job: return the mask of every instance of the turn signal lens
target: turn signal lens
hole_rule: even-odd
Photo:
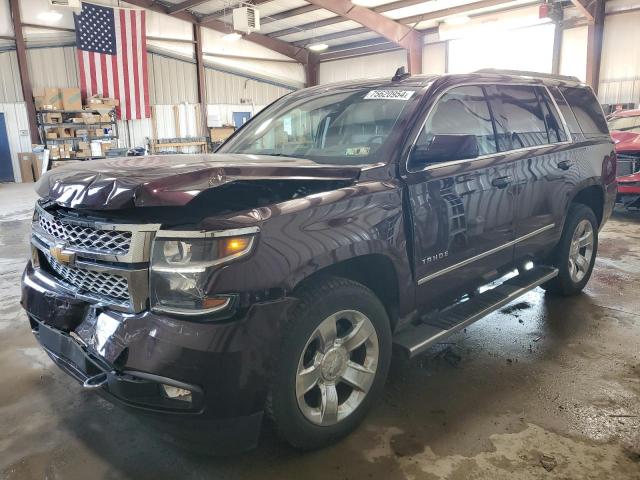
[[[246,250],[250,245],[251,237],[230,237],[221,241],[221,257],[225,257],[233,255]]]

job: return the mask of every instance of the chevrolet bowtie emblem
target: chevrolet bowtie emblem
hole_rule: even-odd
[[[69,265],[74,263],[75,259],[75,254],[64,249],[64,245],[55,245],[50,247],[49,251],[53,258],[59,263],[65,265]]]

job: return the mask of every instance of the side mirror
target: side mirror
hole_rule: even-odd
[[[444,135],[435,135],[432,140],[428,145],[421,146],[414,148],[411,154],[411,163],[414,167],[443,162],[475,158],[479,155],[479,149],[476,135],[466,135],[446,134]]]

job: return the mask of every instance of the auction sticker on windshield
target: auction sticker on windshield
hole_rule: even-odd
[[[407,101],[415,93],[414,91],[400,90],[372,90],[365,95],[364,99],[371,99],[392,100],[396,100]]]

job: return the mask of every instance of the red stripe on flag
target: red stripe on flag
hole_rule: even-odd
[[[101,63],[102,85],[102,90],[101,94],[106,97],[110,97],[108,78],[107,65],[107,55],[103,54],[100,54],[99,57]]]
[[[114,97],[120,99],[119,81],[117,55],[111,55],[111,64],[113,80]],[[117,116],[120,118],[121,116],[120,109],[119,105],[116,109]]]
[[[131,31],[132,45],[133,67],[134,80],[133,78],[134,85],[134,89],[132,89],[134,96],[134,100],[137,106],[136,111],[136,118],[138,119],[143,118],[141,114],[140,107],[139,73],[138,57],[137,53],[138,49],[138,41],[137,34],[138,36],[136,21],[136,10],[131,10]]]
[[[147,12],[143,11],[140,13],[141,17],[141,32],[142,54],[142,63],[144,98],[144,118],[149,118],[150,116],[149,98],[148,83],[148,62],[147,55],[146,32],[146,13]]]
[[[82,98],[87,98],[87,86],[85,70],[86,66],[84,64],[83,55],[83,51],[78,48],[75,50],[77,51],[78,65],[79,66],[78,73],[80,78],[80,82],[81,94]]]
[[[126,119],[131,119],[130,95],[130,91],[128,71],[127,64],[128,66],[128,52],[126,34],[125,10],[120,10],[121,36],[121,46],[123,70],[124,84],[124,97],[127,99],[126,104]]]
[[[91,91],[94,96],[97,92],[97,81],[95,63],[94,53],[93,52],[89,52],[88,57],[89,55],[89,66],[91,82]]]

